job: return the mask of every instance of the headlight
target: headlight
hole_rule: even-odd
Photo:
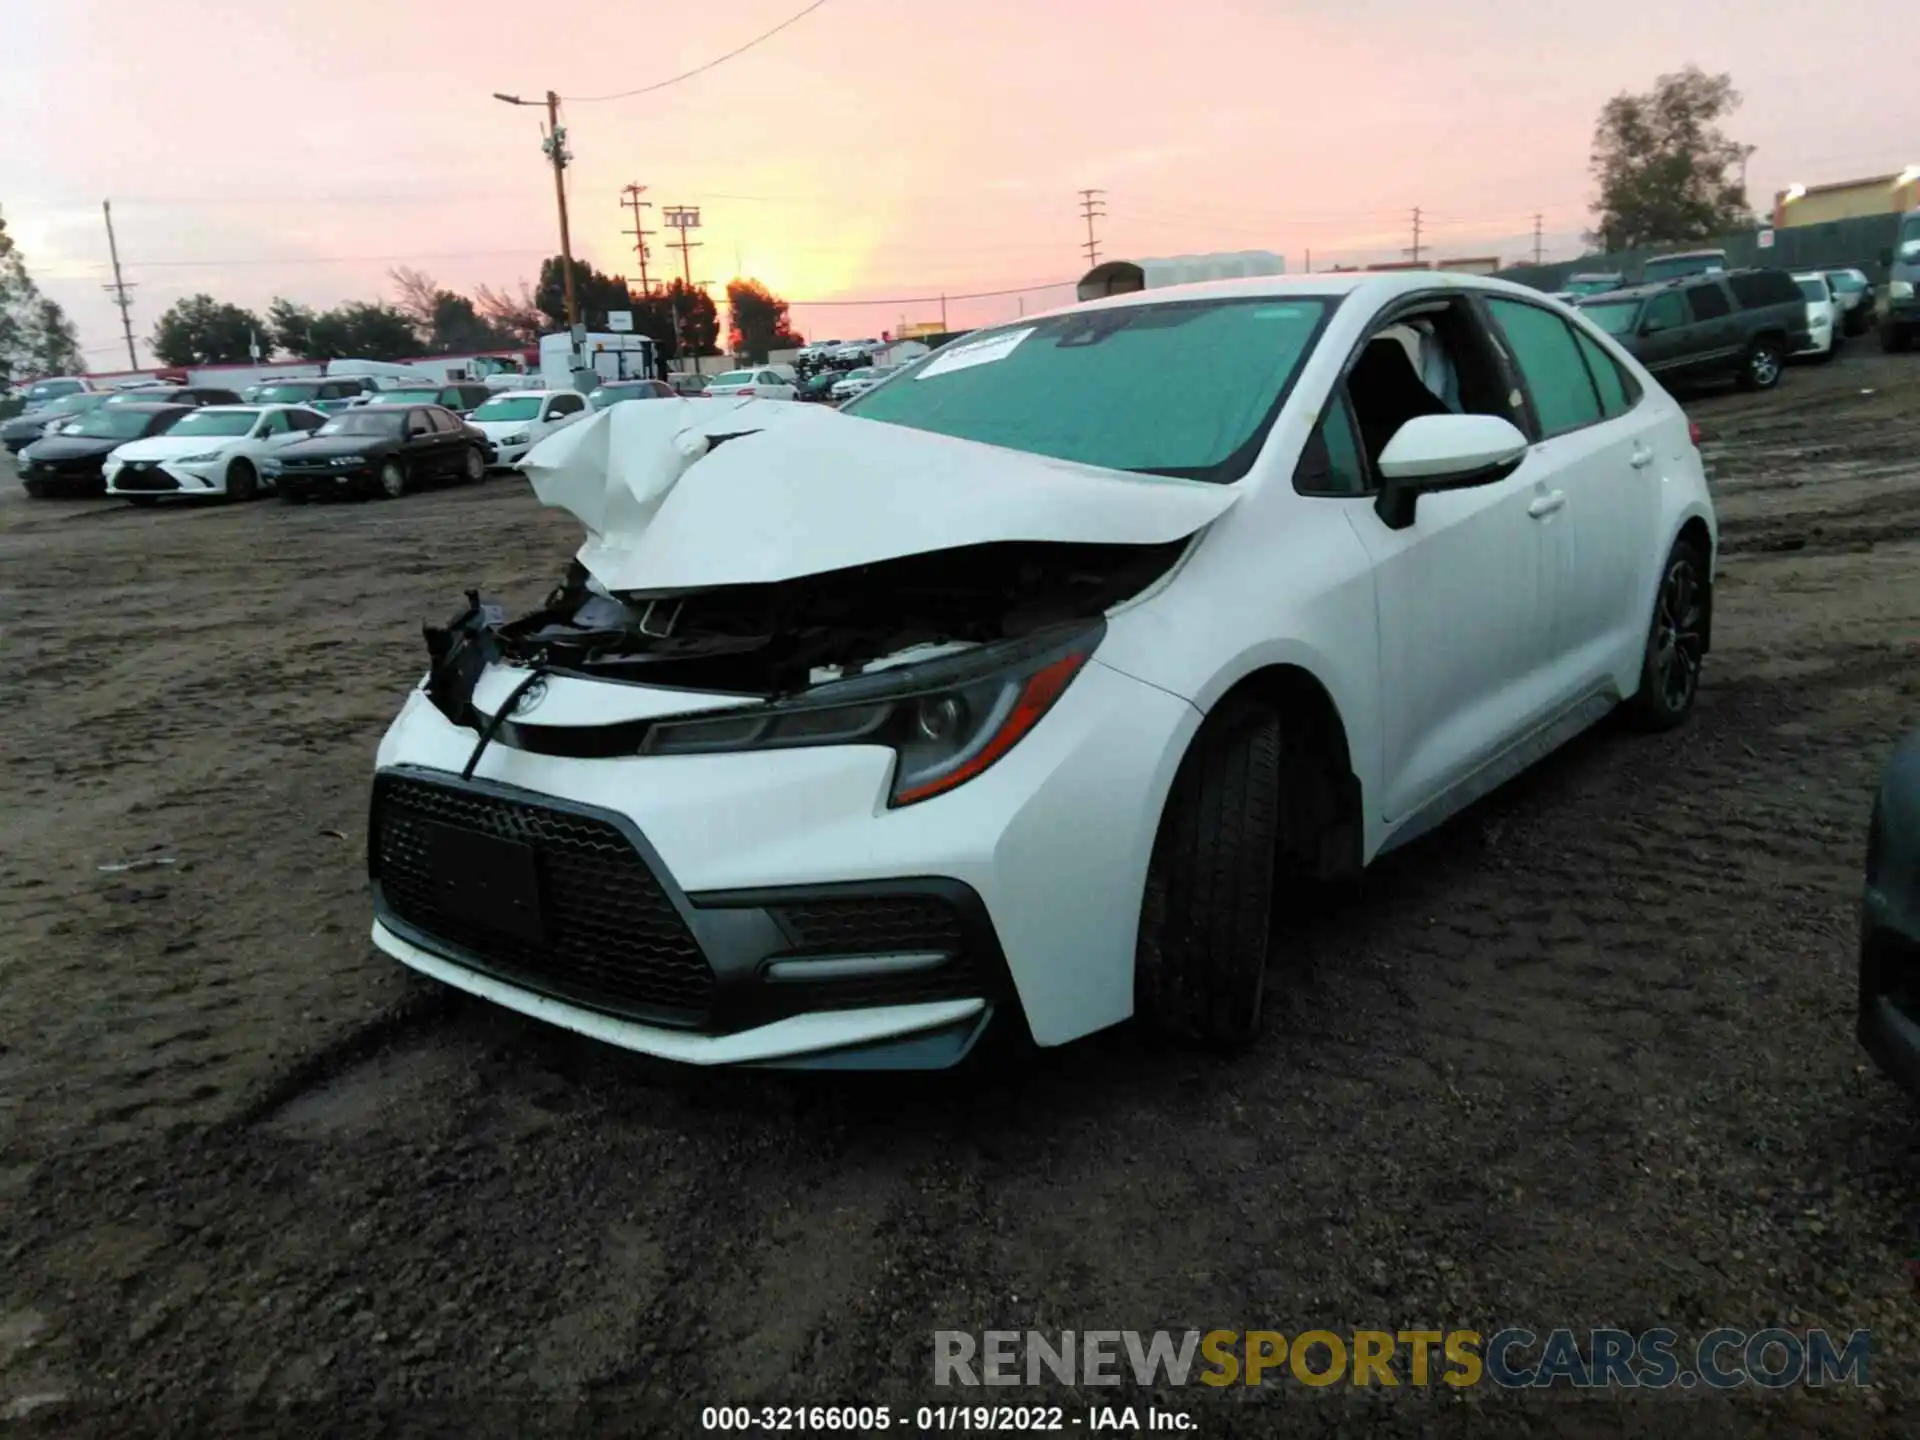
[[[362,455],[335,456],[330,460],[330,464],[337,467],[357,466],[366,463],[366,457]]]
[[[280,460],[271,457],[262,459],[259,463],[259,467],[262,474],[268,476],[276,476],[283,472],[283,466]]]
[[[1899,299],[1911,298],[1915,292],[1911,281],[1896,279],[1889,282],[1888,292],[1890,298]]]
[[[519,430],[508,435],[499,443],[509,445],[527,443],[530,439],[530,432],[526,430]]]
[[[1036,726],[1093,653],[1104,633],[1104,622],[1061,638],[1060,632],[865,675],[821,687],[803,700],[776,704],[746,713],[652,725],[639,746],[641,755],[680,755],[828,745],[867,744],[888,746],[897,756],[888,803],[897,807],[945,793],[986,771]]]
[[[203,453],[181,457],[177,463],[186,464],[200,464],[217,462],[221,457],[221,451],[210,451]]]

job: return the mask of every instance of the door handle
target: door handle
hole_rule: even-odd
[[[1652,464],[1655,458],[1654,452],[1644,445],[1637,445],[1632,453],[1630,462],[1633,468],[1642,469]]]
[[[1534,519],[1544,518],[1562,509],[1566,502],[1564,491],[1554,491],[1533,500],[1529,505],[1527,514]]]

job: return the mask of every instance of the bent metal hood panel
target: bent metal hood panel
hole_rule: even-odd
[[[589,533],[577,557],[600,584],[615,592],[658,592],[781,581],[916,554],[1000,541],[1161,544],[1189,536],[1222,514],[1239,499],[1236,489],[1199,482],[1135,475],[1041,457],[780,401],[679,400],[615,407],[542,440],[522,463],[541,502],[576,514]]]

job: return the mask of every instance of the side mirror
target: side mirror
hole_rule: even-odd
[[[1413,523],[1420,493],[1467,488],[1497,482],[1512,474],[1527,456],[1530,441],[1513,423],[1495,416],[1446,414],[1415,417],[1398,428],[1377,462],[1382,484],[1375,503],[1376,512],[1390,529],[1406,529]]]
[[[1667,328],[1665,324],[1658,317],[1650,315],[1643,320],[1638,332],[1642,335],[1651,335]]]

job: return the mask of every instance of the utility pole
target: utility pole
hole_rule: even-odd
[[[565,147],[565,132],[559,123],[559,96],[549,89],[543,102],[548,112],[548,124],[542,147],[553,168],[559,219],[562,256],[564,301],[571,346],[578,346],[570,337],[579,326],[579,313],[576,299],[564,176],[564,170],[571,158]],[[493,98],[515,106],[536,106],[542,102],[529,101],[496,91]],[[576,364],[581,358],[576,350],[572,357]]]
[[[940,298],[941,316],[941,326],[943,334],[948,330],[946,297],[943,293]]]
[[[1410,249],[1402,252],[1409,255],[1414,265],[1418,266],[1421,256],[1422,215],[1421,208],[1417,206],[1412,208],[1412,245]]]
[[[701,226],[699,207],[670,206],[662,208],[662,219],[665,226],[678,232],[679,238],[668,247],[681,249],[683,260],[683,283],[685,288],[683,296],[690,295],[694,287],[691,277],[690,250],[704,243],[688,241],[688,232]],[[677,351],[684,350],[682,318],[682,303],[676,303],[673,308]],[[699,371],[696,358],[695,371]]]
[[[129,287],[123,280],[111,214],[110,200],[103,200],[103,207],[114,277],[113,284],[102,287],[114,295],[114,302],[121,313],[130,369],[139,369],[131,327],[130,314],[131,302],[127,294]]]
[[[1533,250],[1534,264],[1538,267],[1542,262],[1543,255],[1542,238],[1542,228],[1543,218],[1541,214],[1536,212],[1533,222]]]
[[[1312,269],[1311,248],[1306,248],[1305,253],[1304,268],[1306,273],[1312,273]]]
[[[635,229],[621,232],[635,236],[642,295],[644,299],[651,295],[647,266],[650,250],[647,240],[654,232],[644,228],[644,221],[640,211],[644,208],[652,208],[652,202],[645,202],[639,198],[646,188],[636,183],[629,183],[622,192],[624,203],[632,208]]]
[[[1086,222],[1088,238],[1083,247],[1087,254],[1089,269],[1098,264],[1098,242],[1095,234],[1094,219],[1105,217],[1104,198],[1106,193],[1104,189],[1083,189],[1078,192],[1083,216]]]

